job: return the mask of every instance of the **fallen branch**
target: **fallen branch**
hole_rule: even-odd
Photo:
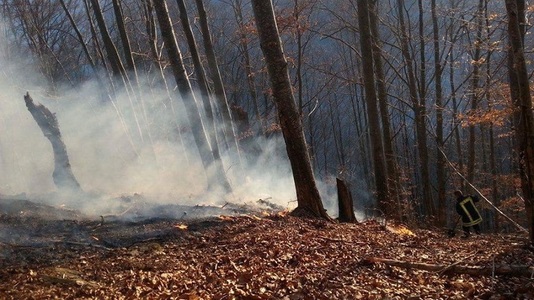
[[[58,241],[55,243],[63,243],[67,245],[79,246],[86,247],[92,247],[106,250],[110,251],[114,249],[105,246],[92,243],[88,243],[69,241]]]
[[[534,266],[516,265],[484,266],[462,266],[453,264],[448,266],[446,265],[441,265],[403,261],[381,258],[371,257],[363,260],[363,262],[369,264],[382,263],[391,266],[423,270],[433,272],[442,272],[448,274],[465,274],[479,276],[503,275],[502,276],[530,277],[534,275]]]
[[[460,264],[460,263],[473,256],[479,253],[480,252],[476,251],[475,252],[469,255],[465,256],[461,259],[447,266],[438,272],[441,274],[445,273],[450,269],[455,266]]]

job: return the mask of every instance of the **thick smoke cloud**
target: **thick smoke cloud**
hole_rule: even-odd
[[[291,209],[296,206],[294,186],[287,158],[279,151],[282,140],[258,140],[265,154],[247,166],[239,167],[234,156],[223,152],[226,172],[234,189],[234,194],[224,196],[218,193],[208,193],[205,174],[190,132],[180,99],[175,94],[171,102],[165,89],[151,87],[141,78],[141,88],[137,96],[131,91],[118,93],[112,97],[102,97],[104,91],[95,80],[74,88],[66,86],[50,95],[49,87],[32,66],[35,60],[17,58],[11,53],[0,52],[0,195],[12,195],[24,193],[28,195],[42,195],[57,192],[52,180],[53,156],[50,145],[24,105],[23,96],[28,91],[36,103],[41,103],[55,113],[69,154],[73,172],[85,191],[94,195],[113,197],[137,193],[158,203],[220,205],[227,201],[241,203],[267,198],[274,203]],[[76,208],[99,205],[105,206],[105,201],[93,202],[89,205],[81,195],[71,196],[67,204]]]

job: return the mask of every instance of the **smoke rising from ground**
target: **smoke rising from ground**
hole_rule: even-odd
[[[123,89],[113,97],[101,97],[106,94],[95,80],[74,88],[66,87],[50,95],[45,82],[32,67],[31,59],[23,60],[0,53],[0,181],[0,195],[13,195],[22,193],[41,195],[57,191],[51,177],[54,166],[51,145],[25,107],[22,95],[29,91],[35,102],[43,104],[56,114],[63,140],[66,144],[73,172],[85,192],[105,198],[137,193],[160,204],[203,205],[222,205],[226,202],[243,203],[264,199],[290,209],[296,206],[295,190],[290,168],[281,138],[268,140],[258,139],[264,153],[254,161],[239,167],[235,155],[223,152],[223,163],[234,192],[224,197],[219,193],[208,193],[206,178],[195,144],[190,132],[181,99],[174,93],[171,101],[164,87],[149,87],[150,79],[141,79],[141,89],[137,97],[131,89]],[[105,211],[106,200],[88,200],[80,195],[70,196],[60,200],[73,208]],[[327,208],[331,202],[325,200]]]

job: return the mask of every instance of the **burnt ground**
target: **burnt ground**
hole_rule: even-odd
[[[204,206],[188,207],[177,206],[149,207],[128,198],[121,214],[88,217],[78,212],[21,199],[0,199],[0,299],[304,299],[534,299],[534,274],[528,273],[534,266],[534,253],[523,235],[485,234],[468,239],[448,238],[444,230],[411,230],[401,225],[385,224],[372,220],[356,224],[347,224],[292,217],[271,207],[260,210],[230,205],[218,207]],[[375,258],[400,260],[404,266],[393,266]],[[423,263],[434,268],[424,270],[415,263]],[[509,267],[520,266],[521,272]]]

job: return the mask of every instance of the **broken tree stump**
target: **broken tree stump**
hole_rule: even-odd
[[[42,131],[45,137],[51,142],[54,156],[54,162],[53,181],[58,189],[64,191],[78,192],[82,191],[80,186],[72,171],[67,152],[66,146],[62,140],[58,122],[56,116],[48,109],[41,104],[35,104],[28,92],[24,97],[25,104]]]
[[[358,223],[354,213],[353,204],[352,194],[343,180],[336,178],[338,194],[339,219],[340,222],[353,223]]]

